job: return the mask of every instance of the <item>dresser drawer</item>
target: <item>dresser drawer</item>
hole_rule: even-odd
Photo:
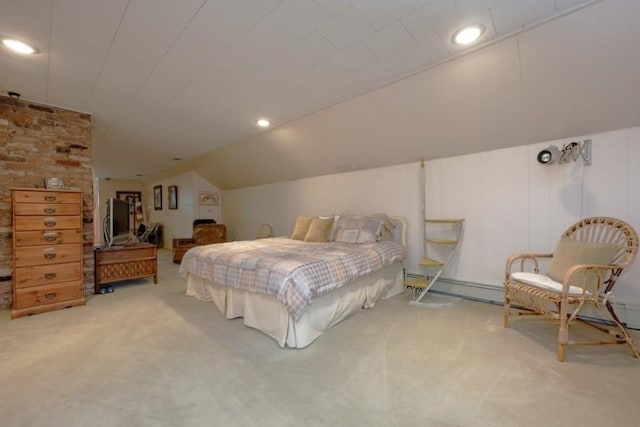
[[[47,265],[81,261],[83,257],[82,244],[61,244],[57,245],[30,247],[17,247],[15,251],[15,268],[42,265]]]
[[[43,266],[26,267],[16,268],[15,273],[15,285],[17,289],[56,283],[81,280],[82,278],[82,266],[81,262],[75,262],[73,263],[66,263]]]
[[[74,229],[81,229],[82,225],[81,216],[38,216],[28,217],[16,216],[14,226],[16,231],[45,230]]]
[[[77,203],[72,204],[36,203],[16,203],[14,206],[14,215],[43,215],[47,216],[62,215],[81,215],[81,205]]]
[[[29,190],[13,190],[13,200],[17,203],[59,203],[80,204],[81,198],[81,193],[73,192],[43,191]]]
[[[77,229],[76,230],[42,231],[24,231],[16,232],[14,237],[16,247],[42,245],[48,245],[68,243],[82,243],[82,234],[81,230]]]
[[[34,306],[52,304],[69,300],[83,298],[82,280],[75,281],[29,288],[17,289],[14,304],[15,309],[21,309]]]

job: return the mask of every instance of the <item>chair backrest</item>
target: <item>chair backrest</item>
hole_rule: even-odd
[[[216,224],[216,220],[214,219],[195,219],[193,222],[193,228],[195,231],[195,227],[198,225],[205,224]]]
[[[618,219],[609,217],[588,217],[576,223],[567,229],[563,235],[581,242],[612,244],[617,245],[621,248],[614,258],[612,263],[618,265],[622,268],[626,268],[633,263],[636,257],[638,249],[638,236],[635,230],[628,224]]]
[[[227,234],[226,226],[223,224],[209,224],[199,224],[195,226],[193,234],[193,238],[197,244],[201,245],[226,242]]]
[[[600,289],[605,293],[610,292],[613,288],[618,278],[624,269],[632,264],[636,257],[638,249],[638,236],[635,230],[628,224],[618,219],[609,217],[590,217],[579,221],[567,229],[563,235],[581,242],[611,244],[619,246],[619,250],[614,257],[611,264],[619,266],[619,268],[612,270],[604,282],[605,287]]]
[[[257,235],[256,237],[257,239],[274,237],[273,236],[273,230],[271,225],[269,224],[261,224],[258,229]]]

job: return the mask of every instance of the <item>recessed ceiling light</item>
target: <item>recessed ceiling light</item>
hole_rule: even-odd
[[[476,41],[484,32],[485,28],[481,25],[471,25],[458,30],[453,36],[453,43],[460,45],[468,45]]]
[[[266,128],[270,126],[270,121],[266,119],[262,118],[257,120],[256,123],[259,127]]]
[[[2,37],[2,44],[13,51],[21,54],[28,55],[37,53],[38,51],[36,48],[22,41],[13,38],[7,37]]]

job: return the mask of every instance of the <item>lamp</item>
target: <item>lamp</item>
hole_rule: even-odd
[[[539,152],[537,156],[537,161],[542,164],[550,164],[554,163],[558,161],[560,157],[560,150],[555,146],[552,145],[545,149]]]
[[[588,139],[583,141],[575,141],[568,144],[563,144],[562,150],[558,149],[556,146],[552,145],[538,153],[537,158],[538,162],[545,165],[556,163],[562,164],[571,161],[576,161],[579,157],[583,158],[585,165],[591,165],[591,140]]]

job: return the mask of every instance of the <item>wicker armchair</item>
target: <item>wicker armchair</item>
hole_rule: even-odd
[[[195,222],[194,220],[193,235],[191,238],[174,238],[172,243],[173,259],[173,263],[180,263],[186,251],[196,246],[226,242],[227,236],[226,226],[224,224],[208,223],[199,223],[197,219]]]
[[[523,253],[511,255],[506,262],[505,281],[504,327],[508,327],[512,304],[535,315],[549,315],[559,321],[557,359],[563,362],[567,344],[627,344],[637,359],[640,355],[629,334],[616,314],[611,300],[614,286],[622,271],[634,262],[638,248],[638,235],[631,226],[618,219],[606,217],[594,217],[581,220],[569,228],[563,235],[554,254],[535,254]],[[574,321],[582,321],[609,335],[607,339],[583,341],[569,340],[569,328]],[[610,326],[600,323],[594,323],[578,316],[582,308],[589,305],[596,308],[606,320],[610,319],[614,324]],[[550,259],[548,275],[539,274],[541,259]],[[533,272],[526,272],[525,267],[533,268]],[[514,271],[518,266],[520,271]]]

